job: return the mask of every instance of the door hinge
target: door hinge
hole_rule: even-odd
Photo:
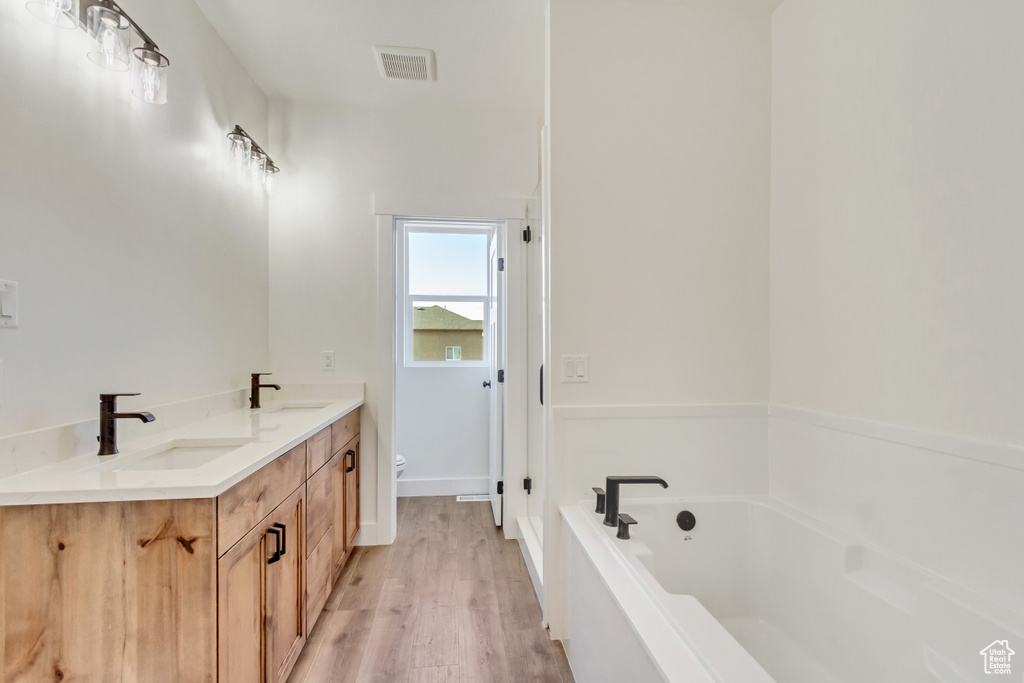
[[[532,480],[529,476],[523,480],[523,487],[526,491],[528,495],[532,492]]]
[[[497,494],[499,495],[503,495],[503,481],[499,480],[497,483]]]
[[[530,243],[532,240],[532,231],[530,226],[528,225],[524,231],[523,229],[523,241],[526,243]]]
[[[499,370],[498,369],[497,377],[497,381],[500,383],[504,383],[505,379],[505,372],[503,369]]]
[[[498,270],[499,272],[504,271],[505,267],[505,259],[500,257],[499,259],[498,257]]]

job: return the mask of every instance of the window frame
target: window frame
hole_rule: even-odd
[[[490,323],[490,304],[494,294],[491,286],[493,265],[489,256],[498,230],[497,222],[466,220],[401,218],[396,220],[403,250],[400,278],[403,313],[404,348],[403,365],[408,368],[442,367],[453,368],[473,368],[490,367],[491,338]],[[485,295],[465,296],[454,295],[410,294],[409,273],[410,258],[409,239],[411,234],[441,234],[482,235],[487,237],[487,290]],[[413,360],[413,309],[417,302],[450,303],[481,303],[483,310],[483,351],[481,360]]]

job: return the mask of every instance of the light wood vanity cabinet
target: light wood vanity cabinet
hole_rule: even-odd
[[[286,680],[305,643],[305,609],[303,578],[305,538],[302,530],[306,493],[301,485],[264,520],[218,560],[218,641],[219,681],[237,683],[265,682],[278,683]]]
[[[337,580],[354,547],[359,525],[359,494],[358,487],[359,465],[359,437],[357,433],[353,438],[337,451],[332,458],[330,467],[333,475],[333,484],[336,491],[333,529],[334,543],[332,570],[332,582]]]
[[[353,546],[358,526],[359,412],[358,408],[213,499],[93,503],[0,507],[0,681],[35,683],[42,680],[180,682],[283,683],[290,673]]]

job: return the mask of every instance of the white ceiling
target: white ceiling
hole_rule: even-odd
[[[460,107],[496,111],[523,111],[542,115],[544,79],[544,0],[195,0],[205,14],[263,91],[273,99],[321,101],[378,106],[415,106]],[[437,81],[433,83],[386,81],[378,74],[373,48],[375,44],[434,49],[437,57]]]

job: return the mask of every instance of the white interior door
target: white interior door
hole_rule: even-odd
[[[490,273],[490,309],[489,313],[490,339],[490,377],[489,381],[490,399],[489,422],[490,439],[489,452],[489,473],[490,481],[489,494],[492,510],[496,525],[501,526],[503,522],[503,496],[498,493],[498,484],[503,481],[504,439],[504,383],[499,380],[499,372],[503,373],[504,361],[504,273],[499,268],[499,258],[504,252],[502,247],[503,231],[496,230],[491,240],[489,249]]]

